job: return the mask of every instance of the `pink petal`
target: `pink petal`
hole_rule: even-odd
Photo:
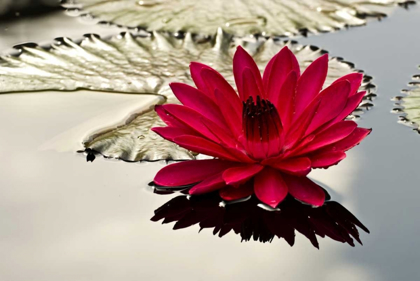
[[[310,172],[311,168],[311,162],[309,158],[305,157],[299,157],[295,158],[281,159],[272,158],[262,162],[262,164],[271,166],[271,167],[285,172],[293,175],[304,176],[305,176]]]
[[[360,143],[365,137],[371,133],[371,129],[360,128],[356,128],[351,134],[344,139],[327,147],[323,149],[323,152],[332,151],[346,151],[352,148]]]
[[[316,150],[321,148],[339,141],[347,137],[357,128],[357,124],[353,121],[342,121],[333,125],[329,128],[319,134],[316,135],[312,142],[307,145],[303,150],[296,152],[295,151],[296,155],[302,155]]]
[[[286,151],[283,158],[289,158],[293,157],[297,155],[296,152],[299,151],[300,151],[309,145],[309,143],[311,143],[315,137],[315,134],[311,134],[305,137],[301,140],[299,142],[296,146],[296,147],[291,150]]]
[[[356,128],[351,135],[339,142],[335,144],[336,149],[344,151],[346,151],[357,145],[367,136],[371,133],[372,129],[358,128]]]
[[[247,100],[249,97],[253,97],[254,102],[255,101],[257,100],[257,96],[263,97],[262,93],[258,87],[255,76],[254,77],[253,73],[250,68],[245,68],[242,73],[243,88],[242,89],[243,97],[242,95],[243,100]]]
[[[219,190],[219,193],[223,200],[229,201],[241,199],[250,196],[254,193],[253,182],[252,180],[238,187],[227,186]]]
[[[243,87],[244,83],[243,78],[243,72],[245,68],[249,68],[253,74],[257,85],[260,90],[259,92],[263,93],[263,88],[261,76],[260,72],[255,62],[251,56],[240,46],[238,46],[233,59],[233,69],[235,81],[238,91],[242,101],[245,101],[244,96],[244,91]]]
[[[228,169],[223,172],[223,178],[225,181],[227,185],[235,185],[240,184],[245,182],[261,171],[261,170],[265,167],[257,164],[250,164],[252,165],[248,165],[233,167]]]
[[[295,56],[289,49],[286,45],[285,47],[281,49],[279,53],[277,54],[271,59],[264,72],[263,79],[264,88],[268,98],[271,101],[277,101],[281,90],[282,86],[290,72],[293,71],[299,76],[300,70],[299,64]]]
[[[189,190],[189,194],[194,195],[198,195],[207,193],[212,192],[226,186],[226,185],[222,177],[222,173],[221,173],[214,175],[204,180]]]
[[[214,126],[211,127],[217,127],[219,128],[215,131],[219,134],[223,134],[221,132],[227,137],[232,137],[229,131],[221,128],[213,122],[204,117],[196,111],[187,107],[175,104],[166,104],[161,107],[166,113],[166,118],[170,118],[177,121],[173,126],[171,121],[170,123],[172,127],[187,128],[193,130],[200,134],[204,137],[209,139],[217,143],[220,143],[220,139],[214,132],[209,129],[210,123]]]
[[[226,134],[226,132],[213,122],[201,116],[200,120],[203,125],[207,127],[210,132],[217,138],[218,142],[224,146],[237,147],[237,142],[230,134]]]
[[[174,186],[172,187],[187,185],[196,183],[221,172],[238,164],[232,162],[215,159],[209,160],[193,160],[175,163],[166,166],[159,171],[154,178],[154,182],[159,185],[166,186]]]
[[[242,105],[238,95],[232,87],[224,78],[221,74],[214,70],[210,68],[203,68],[200,73],[202,78],[206,83],[208,91],[213,94],[217,90],[222,93],[224,99],[224,103],[228,103],[234,110],[234,112],[239,119],[242,113]]]
[[[360,87],[363,80],[363,74],[361,73],[351,73],[341,77],[335,81],[334,80],[333,84],[343,81],[348,81],[351,85],[351,87],[349,97],[357,93],[357,92]]]
[[[170,114],[166,111],[163,105],[157,105],[156,104],[155,109],[156,112],[163,122],[169,126],[177,127],[182,128],[190,128],[185,123],[181,122],[176,118]]]
[[[238,138],[242,133],[242,117],[240,116],[238,117],[235,110],[233,108],[230,103],[226,102],[226,101],[223,95],[220,91],[216,89],[214,94],[217,102],[221,111],[224,115],[225,120],[228,126],[235,137]]]
[[[187,129],[175,127],[155,127],[151,129],[151,130],[159,135],[163,138],[170,141],[173,141],[174,138],[183,135],[194,135],[197,133],[193,131],[188,129]]]
[[[285,129],[289,128],[293,115],[293,98],[295,94],[296,87],[298,78],[298,74],[294,71],[291,71],[288,75],[283,84],[278,95],[277,99],[273,99],[272,102],[276,107],[280,117],[282,125]]]
[[[288,192],[288,188],[280,172],[270,167],[267,167],[257,175],[254,180],[254,191],[258,199],[270,206],[274,208],[287,196]]]
[[[191,62],[190,65],[190,69],[191,77],[195,84],[198,90],[199,90],[210,98],[214,100],[213,96],[213,92],[209,91],[207,85],[205,81],[202,77],[200,72],[204,69],[212,69],[212,68],[204,64],[196,62]]]
[[[263,78],[262,78],[264,90],[267,93],[269,93],[269,89],[268,84],[269,86],[269,81],[273,67],[274,63],[277,59],[279,54],[283,49],[287,47],[287,46],[283,48],[275,55],[275,56],[270,59],[265,68],[263,74]]]
[[[227,128],[225,121],[216,103],[211,99],[198,90],[186,84],[180,83],[171,83],[170,86],[174,94],[179,99],[182,104],[192,109],[197,111],[205,117],[211,120],[221,127],[223,128]]]
[[[341,121],[348,117],[360,104],[362,101],[366,93],[366,91],[362,91],[350,97],[347,102],[345,107],[341,113],[337,116],[333,122],[333,123]]]
[[[320,95],[322,95],[322,99],[319,106],[317,111],[312,121],[307,130],[306,134],[313,132],[317,129],[331,120],[335,118],[342,112],[346,105],[351,88],[351,84],[346,80],[344,81],[336,82],[321,92]]]
[[[319,58],[309,65],[302,75],[298,81],[296,92],[295,103],[295,109],[296,115],[300,115],[303,111],[312,101],[319,93],[321,90],[326,78],[328,69],[328,55],[326,54]]]
[[[256,163],[256,161],[252,159],[239,148],[228,147],[224,147],[225,150],[227,151],[239,161],[246,164]]]
[[[310,156],[313,168],[326,168],[330,166],[335,165],[346,157],[345,153],[341,151],[332,151],[328,152],[318,153]]]
[[[289,193],[298,200],[311,205],[316,206],[323,206],[325,199],[325,194],[322,188],[306,177],[299,177],[284,175],[284,179],[289,189]]]
[[[286,139],[284,143],[284,149],[290,149],[302,139],[313,117],[316,112],[319,105],[319,99],[315,99],[304,111],[299,117],[299,118],[292,123],[286,135]]]
[[[200,137],[184,135],[179,137],[174,138],[173,141],[182,147],[195,152],[227,160],[248,163],[253,163],[254,161],[252,160],[243,153],[235,149],[222,146],[213,142]]]

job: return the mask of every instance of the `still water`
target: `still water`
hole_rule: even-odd
[[[419,204],[420,135],[397,123],[398,117],[390,112],[394,105],[390,99],[406,86],[420,63],[420,38],[417,33],[420,22],[420,7],[413,7],[408,11],[398,8],[388,19],[345,31],[299,39],[299,43],[319,46],[354,63],[373,77],[378,89],[374,108],[362,116],[359,126],[373,128],[373,133],[360,145],[350,151],[347,158],[337,166],[313,172],[310,176],[325,186],[333,199],[347,208],[370,229],[371,234],[359,233],[363,244],[354,247],[331,240],[318,238],[319,251],[303,236],[298,233],[293,248],[284,240],[275,239],[270,243],[242,242],[239,236],[230,233],[221,238],[213,235],[211,230],[194,226],[174,231],[173,224],[163,224],[151,221],[155,210],[177,195],[155,195],[148,184],[164,163],[127,163],[99,158],[92,163],[86,163],[85,158],[74,151],[82,147],[76,140],[81,140],[94,129],[120,121],[136,108],[136,103],[151,102],[149,97],[111,94],[106,97],[98,93],[83,92],[69,93],[53,92],[0,95],[0,154],[3,160],[0,166],[0,280],[221,280],[369,280],[419,280],[420,245],[417,240],[420,233]],[[29,24],[25,27],[8,26],[8,30],[1,28],[1,51],[23,41],[43,41],[59,36],[56,28],[36,33],[36,25]],[[82,25],[76,19],[63,17],[64,21],[72,22],[62,34],[76,38],[99,27]],[[10,35],[14,27],[16,32]]]

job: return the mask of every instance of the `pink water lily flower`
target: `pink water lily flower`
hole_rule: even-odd
[[[214,159],[185,161],[169,165],[159,171],[154,180],[157,185],[173,187],[185,185],[197,184],[188,192],[193,195],[211,192],[218,190],[224,200],[235,200],[255,194],[259,200],[275,208],[288,194],[301,201],[318,207],[324,203],[325,195],[323,189],[305,177],[314,168],[326,168],[337,163],[346,157],[345,152],[359,143],[370,133],[370,129],[358,128],[356,122],[344,120],[361,102],[365,92],[358,92],[363,76],[359,73],[354,73],[341,77],[328,87],[322,90],[328,68],[328,56],[324,55],[316,60],[301,74],[298,62],[293,53],[286,47],[273,57],[266,67],[262,78],[258,68],[253,59],[242,47],[238,47],[233,59],[233,70],[238,95],[229,83],[216,71],[209,66],[194,62],[190,66],[191,76],[197,88],[182,83],[171,83],[171,89],[183,105],[171,104],[156,106],[156,112],[168,126],[153,128],[154,132],[186,149],[214,157]]]

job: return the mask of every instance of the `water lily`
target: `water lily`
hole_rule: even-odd
[[[255,194],[258,199],[272,207],[276,207],[288,194],[305,203],[320,207],[325,201],[325,193],[319,186],[305,176],[314,168],[326,168],[339,162],[346,157],[345,152],[359,143],[370,133],[369,129],[359,128],[355,122],[345,119],[361,102],[365,92],[358,92],[363,76],[359,73],[353,73],[339,78],[327,88],[323,89],[328,69],[328,55],[323,55],[316,60],[301,74],[297,59],[286,46],[269,61],[262,76],[252,57],[243,48],[238,47],[233,59],[233,70],[238,95],[233,88],[217,71],[206,65],[194,62],[190,66],[191,76],[197,88],[182,83],[172,83],[170,87],[175,95],[183,105],[171,104],[157,106],[155,110],[168,127],[157,127],[152,130],[164,138],[192,151],[214,157],[214,159],[194,160],[176,163],[166,166],[158,172],[154,180],[156,184],[171,187],[195,184],[188,192],[193,195],[217,191],[224,200],[235,200]]]

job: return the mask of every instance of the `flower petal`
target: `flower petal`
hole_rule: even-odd
[[[242,87],[243,96],[244,100],[246,100],[250,97],[252,97],[254,101],[256,101],[258,96],[263,97],[263,93],[260,90],[257,84],[256,79],[253,73],[250,68],[245,68],[242,73],[243,89]]]
[[[295,158],[281,159],[272,158],[262,162],[262,164],[271,166],[271,167],[285,172],[294,175],[301,176],[305,176],[310,172],[311,168],[311,162],[309,158],[307,157],[299,157]]]
[[[199,135],[209,139],[217,143],[220,143],[220,139],[215,132],[210,130],[209,127],[218,127],[217,133],[224,132],[223,135],[230,137],[230,132],[221,128],[216,124],[210,120],[204,117],[196,111],[190,108],[183,106],[175,104],[166,104],[162,106],[162,107],[166,114],[166,118],[170,118],[177,121],[173,127],[188,128],[192,130],[197,132]],[[173,122],[171,120],[171,127]]]
[[[352,148],[360,143],[365,137],[371,133],[372,129],[358,128],[356,128],[351,135],[339,142],[335,144],[335,148],[338,150],[346,151]]]
[[[195,152],[227,160],[248,163],[252,163],[255,162],[243,153],[233,148],[224,147],[209,140],[200,137],[194,136],[186,135],[174,138],[173,141],[182,147]]]
[[[214,97],[214,91],[217,89],[222,92],[224,97],[226,101],[230,103],[232,107],[239,116],[241,115],[241,103],[238,95],[232,87],[219,72],[207,65],[196,62],[191,62],[190,66],[190,70],[191,76],[198,90],[199,90],[214,101],[216,101]]]
[[[183,122],[182,122],[170,114],[165,110],[164,105],[156,105],[155,108],[155,110],[158,115],[164,123],[170,126],[182,128],[190,128]]]
[[[224,200],[229,201],[241,199],[250,196],[254,193],[253,181],[251,180],[243,184],[238,187],[227,186],[219,190],[219,194],[222,198]]]
[[[173,139],[179,136],[184,135],[195,135],[193,134],[197,133],[192,130],[182,128],[174,127],[155,127],[151,129],[151,130],[159,135],[163,138],[170,141],[173,141]]]
[[[305,134],[309,134],[313,132],[323,125],[335,118],[342,112],[346,105],[351,88],[351,83],[345,80],[333,84],[321,92],[322,98],[319,106],[317,111],[314,116]]]
[[[279,114],[283,128],[287,129],[292,121],[293,113],[293,99],[295,92],[298,79],[298,75],[295,71],[291,71],[288,75],[283,84],[280,90],[278,97],[273,99],[272,102],[275,106]]]
[[[340,141],[322,149],[322,152],[333,151],[343,151],[343,152],[348,150],[359,144],[366,136],[370,134],[372,130],[370,129],[360,128],[356,128],[350,135]]]
[[[312,142],[311,142],[305,147],[301,151],[295,152],[297,156],[298,155],[302,155],[316,150],[321,148],[339,141],[347,137],[357,128],[357,124],[353,121],[342,121],[335,124],[330,127],[319,134],[315,136]]]
[[[175,163],[166,166],[159,171],[154,178],[154,182],[159,185],[166,186],[174,186],[172,187],[187,185],[196,183],[201,181],[207,178],[223,171],[236,165],[236,163],[217,159],[211,159],[209,160],[193,160]]]
[[[264,167],[264,166],[256,164],[251,164],[253,165],[246,165],[234,167],[228,169],[223,172],[223,178],[225,181],[227,185],[235,185],[246,182],[248,180],[261,171]]]
[[[311,164],[313,168],[326,168],[330,166],[335,165],[346,157],[345,153],[341,151],[332,151],[328,152],[318,153],[312,155],[310,157],[312,164]]]
[[[341,77],[335,81],[334,80],[333,84],[338,83],[342,81],[347,81],[350,83],[351,87],[349,97],[357,93],[357,92],[360,87],[363,80],[363,74],[361,73],[351,73]]]
[[[314,134],[310,134],[302,139],[300,141],[292,150],[289,150],[284,153],[284,157],[282,158],[290,158],[295,156],[296,154],[295,152],[301,150],[311,143],[315,137],[315,135]]]
[[[229,134],[226,134],[226,132],[213,122],[201,116],[200,120],[203,125],[207,127],[210,132],[217,138],[218,142],[219,143],[225,146],[233,147],[237,147],[238,142]]]
[[[240,118],[242,113],[242,105],[238,95],[229,83],[225,79],[222,75],[213,69],[209,67],[201,70],[201,77],[205,82],[207,86],[208,91],[214,94],[215,90],[219,90],[222,93],[225,103],[227,102],[234,110],[235,114]]]
[[[298,200],[311,205],[316,206],[323,206],[325,199],[325,194],[322,188],[312,181],[306,177],[299,177],[284,175],[284,179],[289,189],[289,193]]]
[[[218,173],[218,174],[212,176],[204,180],[189,190],[189,194],[194,195],[198,195],[207,193],[212,192],[226,186],[226,185],[222,177],[222,173]]]
[[[287,132],[284,144],[284,149],[290,149],[301,140],[315,114],[319,105],[319,99],[315,99],[304,111],[299,117],[298,119],[294,121]]]
[[[261,74],[255,62],[251,56],[240,46],[238,46],[233,59],[233,69],[235,81],[238,91],[240,97],[242,101],[247,101],[244,97],[244,91],[243,87],[244,83],[243,78],[243,72],[246,67],[250,69],[255,79],[255,81],[262,94],[263,88],[262,83]]]
[[[362,91],[362,92],[357,93],[350,97],[347,101],[346,105],[343,110],[332,122],[333,123],[341,121],[348,117],[360,104],[362,101],[366,93],[366,91]]]
[[[205,81],[202,77],[200,72],[204,69],[212,69],[212,68],[204,64],[196,62],[191,62],[190,65],[190,71],[191,77],[195,84],[198,90],[205,94],[210,98],[214,100],[213,96],[213,92],[209,91],[207,85]]]
[[[217,105],[214,101],[198,90],[186,84],[180,83],[171,83],[170,86],[173,92],[182,104],[190,108],[195,110],[207,118],[211,120],[224,129],[227,128],[225,121]]]
[[[263,76],[263,82],[265,91],[269,100],[273,102],[278,100],[278,97],[283,84],[291,71],[294,71],[299,77],[300,69],[299,64],[294,54],[289,50],[290,49],[286,46],[281,49],[279,53],[274,56],[270,61],[265,70]]]
[[[270,206],[274,208],[287,196],[288,192],[288,188],[286,184],[283,179],[281,172],[269,167],[267,167],[255,176],[254,183],[254,191],[259,200]]]
[[[298,83],[296,90],[295,105],[295,112],[298,117],[304,110],[320,92],[325,81],[327,75],[328,67],[328,55],[326,54],[317,59],[309,65],[307,69],[303,73],[301,77],[299,78]]]
[[[236,115],[235,111],[230,103],[226,102],[223,95],[220,91],[216,89],[214,94],[217,102],[218,102],[221,112],[223,112],[224,117],[227,124],[234,136],[238,139],[238,138],[242,133],[242,117]]]

